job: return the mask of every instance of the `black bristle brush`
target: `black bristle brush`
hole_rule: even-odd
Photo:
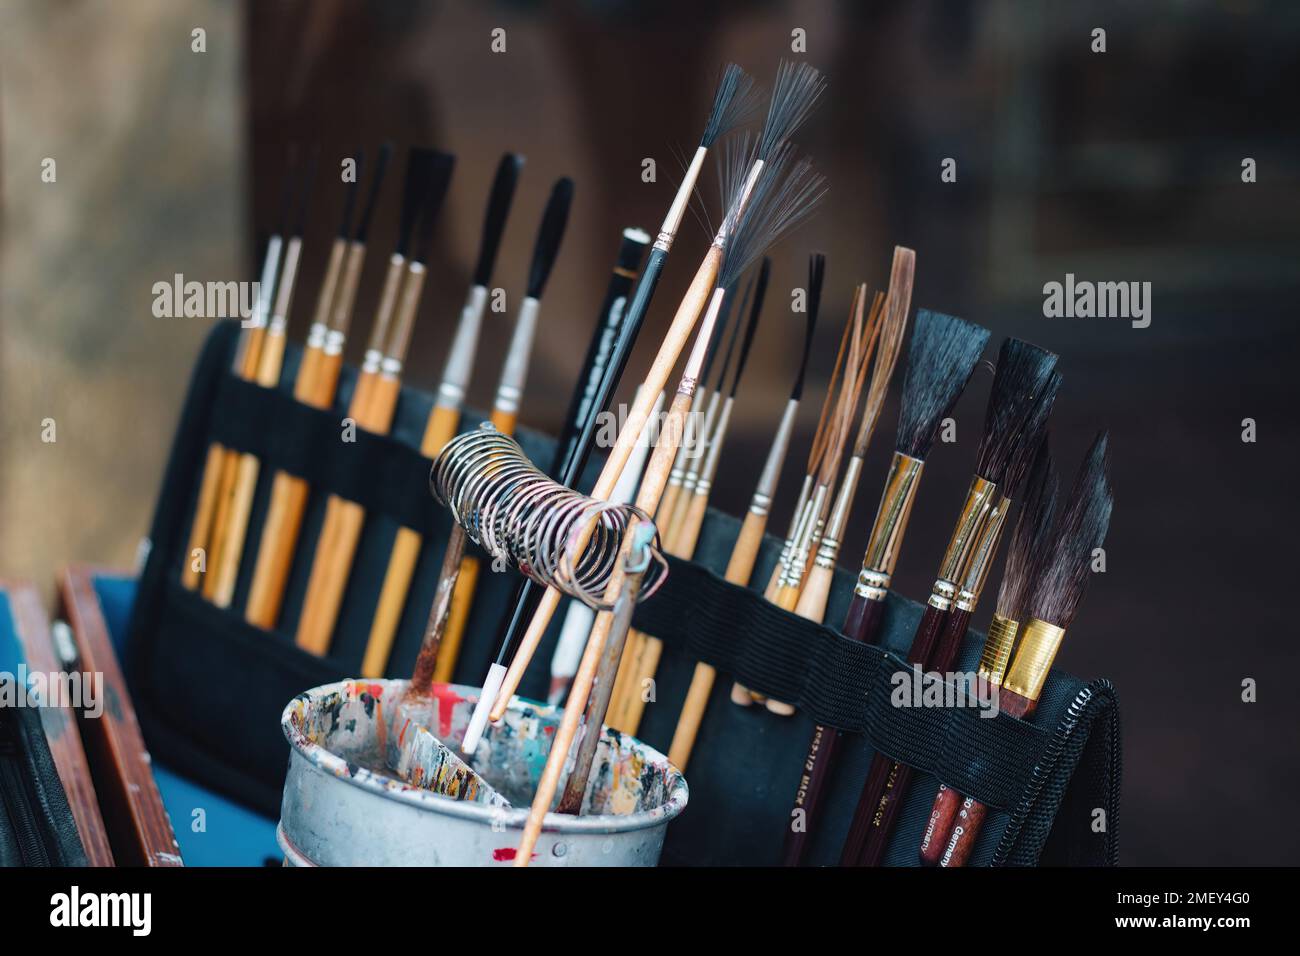
[[[975,474],[908,654],[909,665],[942,672],[949,670],[960,639],[952,635],[963,635],[998,544],[1010,503],[1006,481],[1021,457],[1035,451],[1060,380],[1053,375],[1058,356],[1020,339],[1007,339],[1001,347],[985,417]],[[881,862],[892,826],[910,784],[912,768],[876,754],[850,826],[841,857],[842,865],[876,866]]]

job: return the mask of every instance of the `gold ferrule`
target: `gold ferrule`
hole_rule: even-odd
[[[1023,630],[1019,648],[1003,683],[1006,689],[1027,699],[1037,701],[1065,634],[1065,629],[1036,618],[1028,623]]]
[[[859,577],[859,594],[869,596],[862,588],[887,590],[896,564],[914,500],[924,466],[924,461],[895,451],[863,560],[863,573]],[[872,583],[864,583],[864,575],[870,578]]]
[[[995,614],[989,626],[977,672],[992,686],[998,686],[1002,684],[1014,648],[1019,622]]]
[[[959,582],[963,568],[967,566],[974,548],[978,542],[980,531],[994,503],[997,489],[995,484],[977,475],[972,479],[968,494],[949,542],[938,575],[939,580]]]
[[[980,597],[990,569],[997,552],[1001,534],[1012,503],[1009,498],[1002,496],[989,511],[973,541],[968,562],[960,579],[956,605],[960,610],[973,611]]]

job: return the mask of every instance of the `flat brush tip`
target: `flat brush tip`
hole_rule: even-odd
[[[1055,354],[1021,339],[1009,338],[1002,343],[984,421],[984,429],[977,455],[976,473],[995,484],[1003,484],[1014,466],[1035,448],[1051,406],[1053,374],[1057,360]]]
[[[932,447],[942,420],[949,414],[969,381],[990,337],[988,330],[953,316],[922,309],[918,311],[909,351],[904,380],[896,444],[898,452],[923,461]]]
[[[527,295],[535,299],[540,298],[553,268],[565,231],[574,192],[573,179],[563,177],[554,184],[543,216],[530,268]]]

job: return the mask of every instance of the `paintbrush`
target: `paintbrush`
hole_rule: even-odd
[[[974,476],[908,654],[908,666],[945,671],[950,663],[935,656],[950,614],[955,611],[967,621],[979,596],[966,587],[968,567],[982,565],[984,573],[996,551],[1012,488],[1000,488],[1018,457],[1032,455],[1043,432],[1029,433],[1035,421],[1045,424],[1044,404],[1050,410],[1050,398],[1054,398],[1055,355],[1016,338],[1003,342],[986,413]],[[879,865],[894,818],[910,782],[912,769],[876,753],[862,791],[841,856],[842,865]]]
[[[359,222],[349,242],[350,214],[356,193],[355,187],[348,190],[343,222],[333,246],[306,351],[295,382],[294,397],[305,404],[327,411],[333,407],[343,354],[368,241],[369,228],[392,153],[391,144],[382,144]],[[277,622],[310,490],[306,480],[279,470],[274,476],[267,514],[264,520],[245,612],[246,620],[269,631]],[[361,181],[362,157],[358,152],[356,185]],[[313,363],[312,343],[318,343]]]
[[[488,200],[478,258],[453,340],[445,362],[434,406],[430,413],[422,439],[421,454],[434,459],[459,428],[462,404],[471,372],[488,295],[488,288],[523,161],[517,154],[507,153],[501,158]],[[361,674],[365,677],[383,677],[422,543],[422,536],[407,528],[398,528],[362,661]]]
[[[764,258],[759,270],[753,300],[735,370],[715,427],[707,442],[707,457],[695,481],[687,484],[690,489],[686,512],[664,547],[668,554],[688,560],[692,559],[707,509],[710,491],[738,389],[757,328],[770,275],[770,259]],[[644,691],[653,680],[662,651],[662,642],[652,635],[634,632],[640,636],[635,647],[624,651],[624,657],[632,657],[628,680],[618,698],[618,716],[608,718],[609,725],[623,732],[636,735],[646,702]],[[725,375],[730,363],[729,355],[723,369]],[[739,330],[741,325],[739,314],[735,328]],[[746,311],[742,301],[740,315]]]
[[[260,461],[253,454],[243,453],[227,460],[228,473],[232,478],[227,488],[224,483],[213,524],[212,544],[209,555],[210,573],[204,576],[202,594],[218,607],[228,607],[232,599],[260,468]],[[286,248],[273,310],[263,338],[254,381],[263,388],[275,388],[278,384],[284,356],[288,316],[292,305],[301,253],[303,235],[318,153],[314,148],[310,154],[302,185],[294,227]]]
[[[640,486],[635,504],[641,514],[653,514],[665,485],[706,352],[726,291],[767,248],[809,214],[824,193],[824,179],[813,172],[808,160],[793,161],[790,149],[784,148],[759,170],[760,175],[751,181],[735,175],[724,181],[727,215],[721,232],[730,239],[723,247],[718,282],[711,295],[696,339],[669,409],[668,416]],[[608,702],[608,691],[592,696],[593,682],[607,687],[616,674],[631,614],[619,615],[619,629],[613,630],[614,615],[599,613],[578,669],[564,714],[539,784],[516,856],[516,865],[527,865],[555,791],[567,756],[584,716],[586,731],[580,744],[559,807],[575,813],[581,805]],[[644,523],[633,517],[620,549],[619,559],[604,595],[605,605],[637,600],[645,569],[630,563],[633,544],[645,533]],[[729,168],[739,171],[746,168],[743,161]],[[607,654],[606,642],[613,641]]]
[[[806,64],[792,66],[784,62],[778,70],[777,82],[748,175],[683,298],[644,381],[647,386],[632,407],[590,495],[598,500],[607,500],[637,440],[659,392],[663,390],[681,352],[713,292],[725,248],[735,225],[734,218],[742,213],[764,167],[781,156],[789,138],[808,117],[826,85],[819,72]],[[461,747],[472,753],[488,718],[500,719],[541,640],[561,597],[559,589],[547,588],[527,623],[527,630],[510,629],[503,640]]]
[[[255,377],[279,268],[293,197],[295,150],[291,147],[289,161],[282,183],[280,209],[276,227],[267,244],[252,314],[242,323],[232,367],[233,375],[251,382]],[[201,575],[205,574],[214,531],[213,525],[227,472],[227,462],[238,460],[235,453],[216,443],[211,443],[208,448],[181,578],[184,587],[193,591],[200,586]]]
[[[1091,575],[1090,566],[1097,548],[1103,545],[1114,501],[1108,478],[1107,435],[1103,432],[1097,437],[1076,478],[1053,541],[1042,560],[1026,606],[1029,620],[1020,634],[1020,645],[998,693],[999,709],[1023,720],[1032,717],[1059,647],[1078,610]],[[940,866],[949,867],[964,866],[974,848],[988,808],[969,798],[963,800],[950,835],[944,843]]]
[[[990,336],[987,330],[957,318],[927,310],[918,310],[904,377],[894,453],[869,538],[853,597],[841,631],[851,639],[872,644],[877,636],[890,580],[899,555],[924,466],[943,419],[949,415],[968,382]],[[814,730],[795,799],[782,856],[784,865],[800,864],[832,769],[839,740],[839,731],[819,725]]]
[[[729,583],[748,586],[762,542],[772,501],[787,452],[802,394],[818,313],[815,308],[806,310],[807,317],[803,350],[795,380],[730,556],[723,578]],[[704,715],[716,676],[716,669],[703,662],[697,662],[669,750],[670,761],[681,769],[685,769]],[[815,252],[810,260],[810,273],[824,273],[824,255]],[[812,454],[816,454],[817,437]]]
[[[1010,661],[1020,623],[1024,618],[1028,595],[1042,561],[1050,551],[1053,541],[1058,481],[1045,436],[1039,446],[1018,519],[1010,541],[996,608],[989,627],[977,671],[981,700],[986,699],[993,688],[1000,688]],[[961,808],[962,796],[941,784],[922,838],[920,857],[923,865],[937,865],[942,856],[954,819]]]
[[[378,361],[368,356],[348,413],[357,426],[377,434],[388,433],[400,392],[402,371],[422,293],[433,230],[445,198],[454,163],[452,155],[428,150],[412,150],[404,194],[398,248],[391,259],[375,325],[390,328],[387,342]],[[360,505],[332,494],[327,502],[325,518],[316,548],[296,637],[298,646],[322,656],[328,649],[366,513]],[[411,259],[404,258],[414,231],[415,237]],[[367,375],[367,366],[373,364],[375,371]]]

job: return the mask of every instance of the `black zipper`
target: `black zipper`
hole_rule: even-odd
[[[17,716],[6,713],[7,708],[0,708],[0,796],[11,824],[20,856],[25,866],[51,866],[51,859],[43,840],[37,816],[33,809],[35,802],[29,788],[18,737],[20,732],[16,726]]]
[[[1029,818],[1043,789],[1054,773],[1062,753],[1071,741],[1080,723],[1098,696],[1113,696],[1113,686],[1108,680],[1099,679],[1081,688],[1071,702],[1034,769],[1029,783],[1007,826],[991,861],[992,866],[1004,866],[1015,846],[1025,823]],[[1111,772],[1107,774],[1107,854],[1109,866],[1118,863],[1118,842],[1115,838],[1114,826],[1119,822],[1115,819],[1120,787],[1118,761],[1120,757],[1118,735],[1112,733],[1108,741],[1108,757]]]

